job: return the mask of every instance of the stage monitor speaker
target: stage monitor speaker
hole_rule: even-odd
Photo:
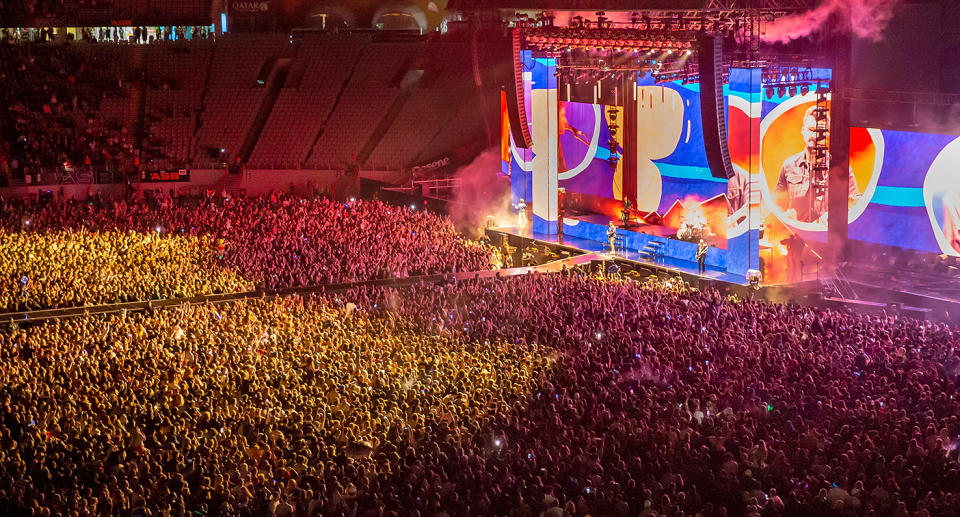
[[[653,212],[649,212],[642,216],[642,218],[647,224],[654,225],[660,225],[662,222],[662,216],[655,211]]]
[[[510,127],[514,142],[519,148],[529,149],[532,145],[532,139],[526,116],[526,111],[524,95],[523,72],[523,65],[521,53],[521,35],[519,30],[512,30],[511,46],[513,72],[512,76],[513,84],[505,87],[507,98],[507,109]]]
[[[721,36],[704,35],[699,38],[699,59],[701,116],[707,161],[713,177],[730,179],[734,175],[729,155],[723,97],[723,53]]]

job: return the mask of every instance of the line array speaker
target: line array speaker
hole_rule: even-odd
[[[730,178],[734,175],[730,160],[727,137],[723,92],[723,53],[721,36],[705,35],[699,38],[699,59],[701,115],[706,156],[712,175],[719,178]]]

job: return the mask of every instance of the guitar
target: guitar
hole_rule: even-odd
[[[696,253],[696,260],[699,260],[698,261],[702,259],[706,256],[708,250],[708,246],[698,246],[698,249]]]

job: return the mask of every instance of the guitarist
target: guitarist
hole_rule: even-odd
[[[609,243],[610,249],[610,254],[615,254],[615,242],[617,229],[612,219],[609,223],[607,230],[607,235]]]
[[[696,255],[696,259],[698,267],[698,274],[705,274],[705,263],[707,252],[709,247],[704,239],[700,239],[697,250]]]
[[[629,229],[630,219],[630,212],[632,208],[632,204],[630,200],[627,196],[623,196],[622,201],[622,221],[624,229]]]

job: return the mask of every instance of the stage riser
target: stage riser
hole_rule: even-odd
[[[618,229],[618,247],[622,241],[625,248],[632,251],[641,251],[651,240],[663,243],[661,250],[662,256],[696,262],[697,244],[668,238],[654,236],[626,230]],[[564,235],[605,243],[609,242],[607,236],[607,226],[583,221],[574,221],[564,220]],[[705,263],[708,267],[726,270],[726,250],[713,247],[709,247]]]

